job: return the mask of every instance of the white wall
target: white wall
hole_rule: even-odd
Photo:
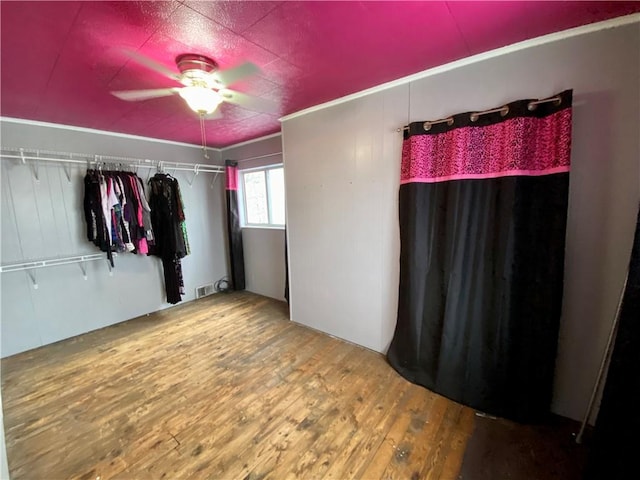
[[[242,232],[245,264],[246,290],[262,295],[284,301],[285,279],[285,260],[284,229],[244,228]]]
[[[399,245],[397,219],[397,193],[399,181],[399,155],[402,139],[394,130],[406,122],[407,85],[385,91],[285,122],[283,128],[290,268],[290,296],[292,320],[378,351],[384,351],[393,333],[397,303]]]
[[[34,289],[26,272],[3,273],[1,277],[1,353],[3,357],[34,348],[168,307],[166,300],[160,259],[124,253],[116,256],[113,276],[109,276],[106,260],[87,263],[88,278],[85,282],[78,264],[39,269],[36,273],[39,289]],[[49,164],[39,167],[40,182],[36,182],[30,168],[12,160],[2,159],[1,210],[2,231],[1,262],[5,264],[26,260],[89,253],[101,253],[94,245],[87,241],[82,205],[84,168],[72,168],[70,183],[62,167]],[[191,254],[182,261],[186,293],[182,301],[194,300],[196,286],[212,283],[227,274],[226,235],[224,201],[224,176],[220,175],[211,189],[212,174],[199,174],[190,188],[191,173],[177,171],[174,176],[179,180],[184,202]],[[111,155],[169,161],[204,163],[200,148],[36,125],[26,125],[4,120],[0,126],[2,147],[44,149],[56,151]],[[210,151],[211,160],[220,162],[219,151]],[[139,175],[146,181],[149,172],[141,168]]]
[[[451,70],[284,121],[283,136],[288,213],[292,320],[382,352],[388,348],[396,322],[399,248],[397,210],[401,136],[395,129],[411,121],[436,119],[460,112],[489,108],[522,98],[541,98],[568,88],[574,88],[574,121],[571,180],[568,218],[564,302],[557,361],[553,411],[578,420],[584,413],[606,341],[629,258],[640,191],[639,181],[640,24],[636,23],[536,46]]]
[[[248,227],[242,230],[246,284],[246,290],[280,300],[284,300],[285,278],[285,244],[284,229]],[[223,149],[221,155],[223,160],[240,160],[238,164],[239,169],[253,168],[282,163],[282,145],[280,135],[273,135],[257,140]],[[261,157],[263,158],[249,159],[253,157]]]

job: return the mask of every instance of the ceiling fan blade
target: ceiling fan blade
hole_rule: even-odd
[[[248,95],[243,93],[228,89],[222,89],[218,92],[222,97],[224,101],[235,104],[247,109],[264,113],[279,114],[279,106],[274,102],[261,98]]]
[[[258,66],[250,62],[246,62],[231,68],[217,71],[212,75],[219,80],[222,85],[228,86],[243,78],[254,75],[260,72],[260,70]]]
[[[141,65],[142,65],[163,75],[174,80],[179,81],[180,77],[177,73],[160,63],[152,59],[138,53],[132,50],[124,49],[124,53],[130,58]]]
[[[129,101],[137,101],[166,96],[172,95],[176,93],[181,89],[177,88],[163,88],[161,89],[130,90],[120,91],[112,91],[111,94],[122,100]]]

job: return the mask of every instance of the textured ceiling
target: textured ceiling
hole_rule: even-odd
[[[222,118],[207,121],[208,146],[220,147],[279,131],[278,117],[438,65],[495,48],[556,31],[640,11],[640,2],[239,2],[30,2],[1,2],[1,84],[0,113],[4,116],[59,123],[198,144],[201,140],[197,117],[177,95],[132,103],[110,96],[110,90],[157,88],[178,85],[171,80],[130,60],[122,51],[129,48],[175,70],[175,57],[182,53],[200,53],[214,58],[224,69],[249,59],[261,68],[261,74],[233,85],[233,89],[275,101],[280,109],[276,114],[259,113],[226,103],[221,106]]]

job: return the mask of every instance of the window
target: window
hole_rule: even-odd
[[[283,227],[285,223],[284,174],[283,166],[275,166],[240,171],[243,208],[243,226]]]

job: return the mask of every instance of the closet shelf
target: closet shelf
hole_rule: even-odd
[[[220,166],[205,164],[198,164],[182,162],[175,162],[104,155],[92,155],[88,154],[27,149],[23,148],[2,148],[0,155],[3,158],[16,160],[26,163],[27,161],[38,162],[51,162],[58,163],[64,166],[70,165],[87,166],[96,166],[113,164],[135,168],[150,168],[162,171],[168,170],[173,171],[185,171],[192,172],[196,175],[200,173],[213,173],[218,174],[224,172],[224,167]]]
[[[25,262],[0,265],[0,273],[5,273],[19,271],[30,270],[47,267],[71,264],[80,264],[88,261],[101,260],[106,260],[105,253],[96,253],[98,254],[77,255],[73,256],[48,258],[46,259],[33,260]],[[113,255],[116,256],[115,252]]]

